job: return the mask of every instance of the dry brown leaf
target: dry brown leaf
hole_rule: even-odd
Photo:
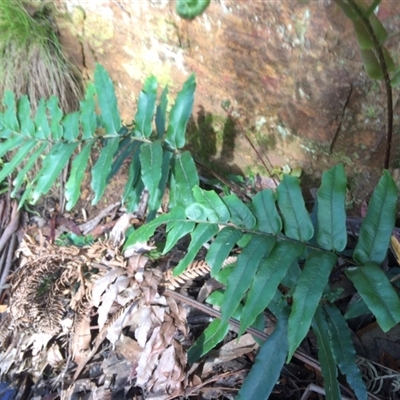
[[[50,347],[47,352],[47,363],[53,368],[58,369],[62,366],[65,361],[65,360],[60,351],[60,350],[59,346],[55,343],[50,346]]]
[[[120,353],[124,357],[128,360],[133,363],[137,363],[141,355],[143,348],[139,345],[137,341],[123,334],[121,334],[119,339],[116,343],[116,351]]]
[[[71,336],[71,347],[72,359],[76,364],[80,364],[85,358],[88,354],[90,350],[91,334],[90,327],[90,323],[91,319],[89,313],[90,309],[88,308],[85,313],[81,312],[75,321],[73,334]]]
[[[170,297],[166,296],[167,302],[170,312],[171,315],[174,319],[175,324],[178,330],[185,336],[189,333],[186,316],[186,312],[185,310],[181,305],[177,304],[175,300]]]
[[[132,225],[131,221],[134,217],[134,214],[130,213],[125,213],[117,220],[111,232],[110,233],[110,238],[113,242],[114,246],[118,246],[125,241],[125,236],[126,232]]]
[[[130,258],[132,256],[136,254],[141,254],[149,251],[156,248],[155,246],[147,244],[146,242],[138,242],[131,246],[130,246],[124,250],[124,255],[126,258]]]
[[[138,297],[141,296],[141,290],[136,282],[131,282],[131,286],[127,288],[118,294],[116,299],[116,303],[122,306],[123,306],[127,303],[133,299]]]
[[[112,324],[108,324],[107,329],[107,333],[106,338],[114,345],[120,337],[122,333],[122,329],[131,324],[130,314],[135,312],[138,308],[139,302],[138,300],[133,300],[132,304],[128,304],[124,311]]]
[[[137,385],[145,388],[149,380],[150,380],[159,358],[159,354],[153,351],[155,344],[159,339],[159,335],[160,327],[155,327],[150,338],[147,342],[142,353],[138,363],[137,372]]]
[[[158,363],[147,385],[151,389],[151,393],[148,398],[153,399],[157,398],[158,399],[169,398],[167,397],[178,395],[182,390],[181,384],[185,376],[184,370],[186,363],[186,359],[184,356],[181,360],[179,356],[183,355],[183,351],[177,350],[175,346],[181,347],[178,341],[176,342],[164,350]]]
[[[109,314],[112,307],[117,297],[120,292],[127,288],[131,280],[129,277],[122,275],[117,278],[108,288],[102,296],[101,299],[101,303],[98,308],[98,324],[101,330],[109,318]]]
[[[158,287],[160,283],[161,279],[160,277],[156,276],[154,272],[146,270],[143,275],[144,279],[144,283],[142,283],[142,287],[144,298],[147,304],[148,304],[157,299],[158,295]]]
[[[164,321],[161,326],[161,328],[159,334],[159,340],[157,344],[156,342],[154,348],[153,346],[153,351],[157,351],[155,352],[162,351],[169,346],[176,333],[176,328],[174,324],[174,322],[167,312],[165,315]]]
[[[206,375],[211,372],[214,367],[219,364],[228,362],[252,351],[258,348],[259,346],[252,336],[249,334],[245,334],[238,339],[234,339],[230,341],[217,350],[209,352],[205,362],[203,370],[203,374]]]
[[[100,212],[96,217],[91,220],[79,225],[78,227],[82,232],[85,236],[86,235],[99,224],[101,220],[109,215],[116,207],[120,206],[120,202],[116,202],[116,203],[110,205]]]
[[[87,291],[87,287],[83,274],[83,266],[79,264],[78,269],[79,267],[79,272],[77,281],[78,285],[79,283],[77,291],[73,294],[70,302],[70,306],[72,310],[75,310],[80,303],[82,302],[85,297]]]
[[[132,323],[132,328],[137,327],[134,331],[136,339],[139,345],[143,348],[145,347],[149,332],[153,325],[152,316],[152,311],[150,307],[140,307],[137,311],[137,318],[133,324]]]
[[[145,267],[148,261],[148,257],[147,257],[142,254],[136,253],[130,257],[128,263],[127,269],[127,273],[131,276],[135,276],[136,282],[137,280],[140,284],[143,280],[143,275]]]
[[[392,235],[391,238],[391,245],[396,257],[396,259],[399,265],[400,265],[400,243],[396,236]]]
[[[115,268],[108,271],[105,275],[98,279],[93,286],[92,292],[91,296],[93,301],[94,306],[99,307],[101,300],[103,294],[106,290],[119,276],[123,276],[126,271],[122,268]]]

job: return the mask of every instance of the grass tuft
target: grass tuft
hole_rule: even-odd
[[[82,94],[82,90],[76,69],[65,57],[62,50],[51,15],[50,9],[46,6],[36,10],[30,6],[28,1],[20,0],[0,1],[0,99],[6,90],[11,90],[18,98],[24,94],[28,95],[32,110],[36,110],[41,98],[48,98],[53,95],[58,97],[60,106],[64,113],[75,111],[79,108],[79,100]]]

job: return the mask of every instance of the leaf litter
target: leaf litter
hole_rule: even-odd
[[[29,231],[31,235],[24,238],[18,250],[20,267],[8,279],[10,299],[7,310],[3,315],[0,331],[0,374],[22,388],[31,387],[33,398],[89,398],[109,398],[114,393],[121,393],[124,398],[146,398],[157,399],[182,398],[198,393],[203,399],[234,398],[253,363],[258,346],[251,335],[246,334],[238,340],[234,332],[228,335],[222,345],[191,366],[187,365],[186,351],[210,319],[203,319],[198,328],[191,321],[204,315],[176,300],[159,290],[165,285],[172,290],[179,290],[184,283],[186,294],[198,299],[205,297],[201,293],[210,282],[205,276],[208,268],[200,258],[186,272],[175,280],[170,273],[162,274],[159,267],[155,268],[145,253],[156,248],[152,243],[139,244],[127,254],[123,254],[117,244],[124,240],[126,228],[139,221],[133,215],[123,214],[119,220],[105,222],[114,229],[114,236],[80,247],[75,246],[63,247],[52,245],[37,230]],[[312,397],[312,393],[325,393],[318,368],[312,366],[315,361],[307,355],[304,359],[290,362],[283,371],[271,398],[299,398],[294,394],[308,383],[305,395]],[[372,357],[378,350],[371,349],[368,358],[358,357],[358,361],[372,398],[381,393],[398,389],[398,366],[389,351],[384,358]],[[365,346],[367,336],[373,334],[370,341],[374,342],[376,334],[372,328],[363,330],[353,328]],[[308,354],[314,354],[315,346],[312,335],[308,335],[309,347],[301,347]],[[348,232],[358,232],[357,219],[348,218]],[[102,232],[101,226],[93,224],[91,230]],[[174,249],[166,264],[180,251]],[[102,219],[111,211],[116,209],[111,208],[102,214]]]
[[[83,247],[60,247],[41,239],[39,244],[32,237],[26,236],[21,243],[18,252],[20,266],[10,277],[10,299],[8,309],[0,327],[1,349],[0,372],[2,376],[12,377],[17,384],[22,385],[23,375],[29,375],[35,386],[34,395],[41,396],[52,392],[52,387],[60,391],[61,398],[69,399],[78,394],[99,387],[99,382],[92,379],[94,360],[103,360],[100,366],[102,380],[112,379],[115,372],[109,368],[109,357],[118,357],[113,362],[121,363],[117,380],[111,389],[127,391],[133,386],[140,387],[147,398],[164,399],[181,393],[185,377],[186,355],[179,338],[188,334],[185,310],[173,300],[158,293],[161,277],[160,272],[145,267],[149,259],[142,254],[136,253],[127,260],[110,240],[99,241]]]

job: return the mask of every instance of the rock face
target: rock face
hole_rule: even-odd
[[[66,50],[90,79],[96,61],[104,65],[115,83],[122,117],[128,123],[135,115],[135,103],[145,78],[152,74],[156,76],[161,86],[168,85],[173,96],[192,72],[196,74],[198,84],[192,122],[189,126],[190,147],[200,159],[228,172],[267,173],[245,136],[247,134],[268,167],[302,167],[306,177],[318,179],[323,170],[342,161],[351,178],[354,198],[364,199],[376,181],[382,168],[385,148],[386,99],[383,83],[371,81],[364,73],[352,25],[333,1],[326,0],[317,2],[230,0],[213,1],[203,14],[192,21],[184,21],[175,12],[175,4],[167,0],[113,1],[68,0],[57,2],[59,13],[57,21]],[[382,0],[378,15],[389,33],[395,32],[400,24],[400,3]],[[396,63],[400,58],[400,41],[392,40],[387,43]],[[398,92],[394,91],[395,127],[399,127]],[[231,101],[233,120],[222,108],[220,103],[226,100]],[[395,167],[397,154],[394,150],[392,158]]]

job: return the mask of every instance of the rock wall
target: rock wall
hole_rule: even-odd
[[[95,62],[101,63],[109,72],[116,86],[122,117],[127,123],[134,117],[136,98],[146,77],[153,73],[162,85],[170,86],[171,99],[192,71],[196,74],[198,86],[192,120],[189,127],[191,148],[200,159],[228,172],[241,172],[245,174],[266,173],[260,161],[246,139],[244,131],[270,167],[302,167],[305,177],[317,182],[322,171],[338,162],[343,162],[350,177],[354,198],[363,199],[370,191],[382,169],[385,145],[386,99],[383,83],[371,81],[364,73],[352,26],[333,1],[292,1],[213,0],[204,14],[191,21],[185,21],[176,14],[174,1],[162,0],[110,1],[104,0],[69,0],[56,2],[58,11],[57,21],[66,50],[88,79],[92,76]],[[383,0],[378,15],[390,34],[396,32],[400,24],[400,2]],[[387,43],[396,62],[400,63],[400,41],[393,39]],[[220,103],[229,99],[239,123],[230,120]],[[395,127],[399,127],[398,91],[394,91]],[[394,150],[393,165],[399,164]]]

